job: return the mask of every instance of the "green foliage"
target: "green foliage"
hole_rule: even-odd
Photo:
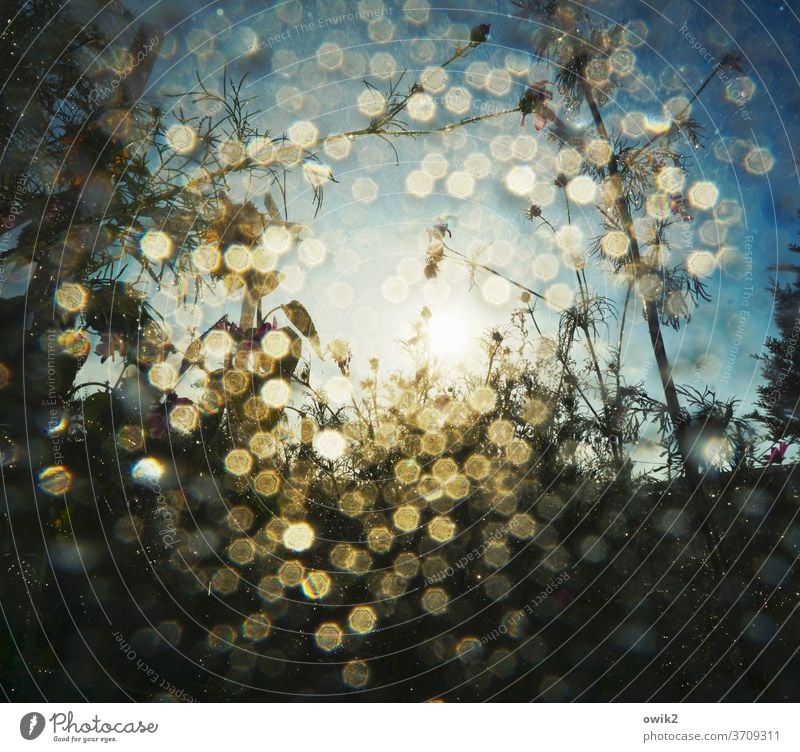
[[[791,283],[781,285],[776,279],[770,289],[773,302],[774,320],[779,336],[767,336],[765,343],[767,353],[760,356],[763,376],[766,383],[758,387],[759,400],[756,415],[766,426],[772,439],[796,440],[800,435],[800,422],[798,415],[800,404],[800,381],[797,376],[800,371],[800,348],[797,343],[800,336],[800,319],[797,314],[800,309],[800,271],[794,268],[795,278]],[[800,248],[790,244],[790,251],[800,252]]]

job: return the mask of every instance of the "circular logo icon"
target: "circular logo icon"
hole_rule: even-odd
[[[20,722],[20,732],[23,738],[27,740],[31,740],[35,739],[43,732],[45,725],[45,719],[43,715],[37,712],[25,713]]]

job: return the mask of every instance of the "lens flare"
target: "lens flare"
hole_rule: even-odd
[[[313,529],[308,523],[302,522],[289,525],[284,532],[282,540],[285,547],[298,552],[306,550],[312,546],[315,537]]]
[[[70,490],[72,483],[72,475],[63,465],[46,467],[39,473],[38,480],[38,484],[40,489],[49,495],[54,496],[59,496],[66,493]]]
[[[152,484],[156,483],[160,480],[163,473],[163,469],[161,463],[153,458],[145,457],[135,462],[131,470],[131,477],[135,482],[145,484]]]
[[[374,629],[377,622],[377,616],[373,608],[369,606],[358,606],[352,610],[348,618],[348,625],[353,632],[360,634],[366,634],[370,632]]]
[[[329,575],[324,572],[316,571],[310,571],[303,577],[302,584],[302,590],[305,596],[312,600],[319,600],[325,597],[331,589],[331,579]]]

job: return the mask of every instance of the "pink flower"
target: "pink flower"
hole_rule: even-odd
[[[278,318],[274,317],[272,323],[266,322],[261,325],[258,329],[255,334],[255,340],[261,340],[265,335],[271,331],[275,331],[279,329],[277,319]]]
[[[530,114],[534,114],[534,125],[537,131],[541,130],[550,122],[558,122],[558,117],[546,103],[552,99],[553,94],[547,87],[551,82],[544,80],[534,82],[527,87],[519,102],[519,108],[522,113],[521,128],[525,125],[526,116]]]
[[[228,321],[228,316],[226,314],[220,318],[212,328],[216,330],[226,330],[237,342],[242,336],[242,332],[238,325],[232,322]]]
[[[788,448],[788,442],[780,441],[777,446],[773,446],[763,459],[768,464],[780,464],[784,461],[784,456]]]

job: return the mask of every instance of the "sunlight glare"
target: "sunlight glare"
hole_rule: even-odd
[[[431,353],[434,359],[445,364],[456,365],[465,361],[470,351],[470,347],[478,340],[480,333],[461,312],[454,310],[446,310],[434,314],[428,322]]]

